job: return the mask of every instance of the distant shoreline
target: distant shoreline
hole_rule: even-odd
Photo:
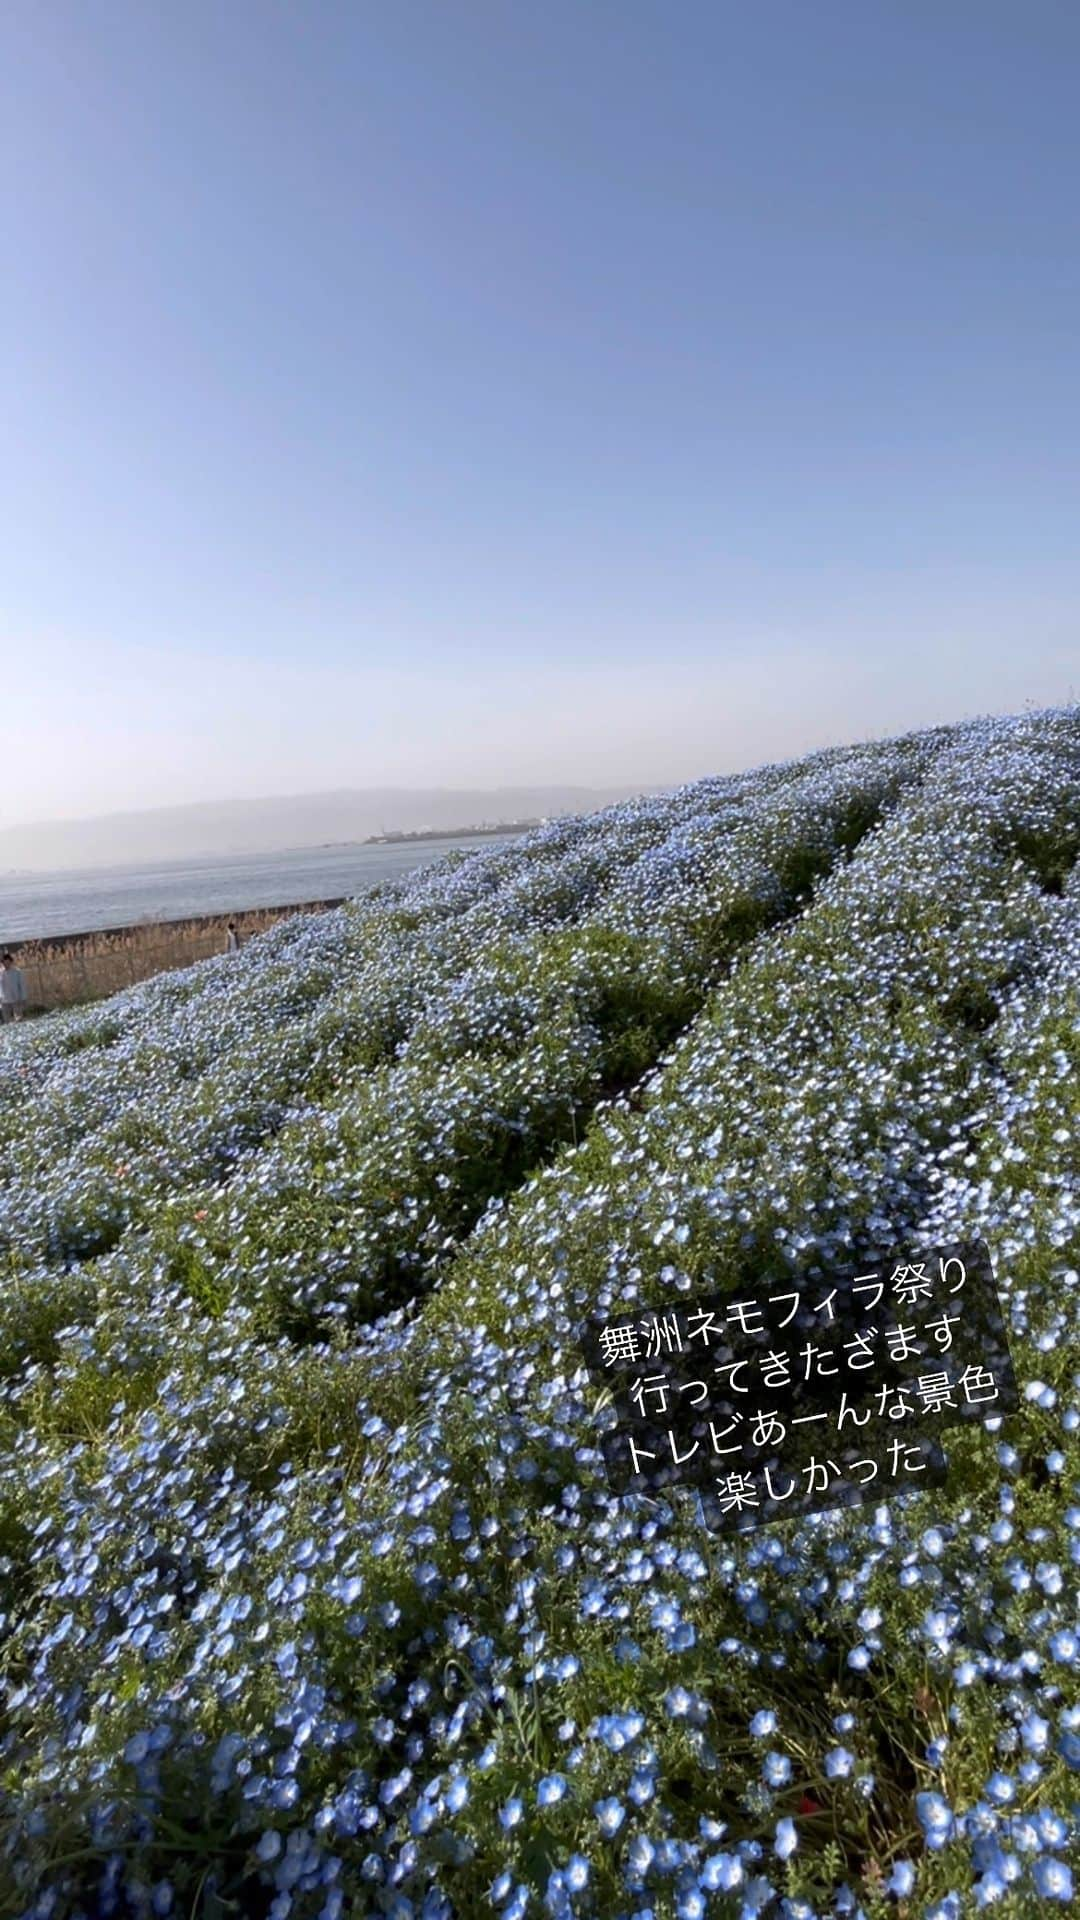
[[[460,835],[459,821],[473,823],[464,832],[488,837],[504,823],[516,838],[527,824],[591,814],[642,793],[638,783],[594,787],[570,783],[481,787],[372,786],[249,798],[231,798],[124,810],[87,817],[28,821],[0,826],[0,873],[10,881],[38,874],[153,866],[230,857],[275,857],[283,851],[363,844],[367,835],[378,845],[386,834]]]
[[[357,844],[366,845],[393,845],[416,842],[452,839],[500,837],[530,831],[544,824],[544,819],[539,818],[476,826],[467,826],[439,829],[398,830],[367,836]]]
[[[152,868],[163,871],[172,869],[188,871],[201,866],[236,861],[269,859],[285,856],[300,858],[326,852],[344,852],[368,846],[390,846],[451,840],[501,838],[531,831],[545,824],[551,816],[539,816],[535,818],[476,826],[398,830],[344,839],[305,842],[274,849],[249,849],[233,847],[203,850],[181,855],[170,854],[157,860],[143,858],[75,867],[11,867],[0,869],[0,885],[50,883],[58,879],[142,871]]]
[[[270,856],[231,855],[94,870],[40,874],[23,879],[0,878],[0,942],[13,948],[46,936],[79,936],[219,914],[237,915],[258,909],[278,910],[285,905],[350,898],[366,893],[374,885],[397,879],[458,847],[477,855],[522,837],[525,829],[520,821],[514,829],[478,829],[458,836],[444,831],[414,836],[405,828],[402,838],[365,843],[359,840],[302,849],[284,849]]]

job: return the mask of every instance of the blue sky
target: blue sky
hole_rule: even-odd
[[[255,3],[14,0],[1,24],[5,291],[0,307],[0,607],[5,657],[3,822],[205,798],[373,784],[672,781],[845,739],[1080,693],[1080,371],[1079,16],[1069,4],[613,4]]]

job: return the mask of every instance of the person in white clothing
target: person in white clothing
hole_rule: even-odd
[[[15,963],[14,956],[6,952],[0,965],[0,1017],[5,1023],[21,1019],[26,997],[24,975]]]
[[[235,921],[230,920],[227,927],[226,952],[234,952],[239,951],[241,942],[238,930]]]

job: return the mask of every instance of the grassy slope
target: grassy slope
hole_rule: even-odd
[[[854,1888],[868,1914],[898,1909],[881,1885],[899,1859],[919,1873],[913,1910],[1016,1859],[1003,1913],[1039,1910],[1032,1861],[1068,1852],[1054,1821],[1072,1819],[1069,1636],[1077,1589],[1076,1156],[1078,723],[1070,713],[961,729],[830,755],[550,829],[305,926],[279,929],[246,952],[9,1038],[1,1059],[6,1286],[0,1312],[7,1868],[12,1913],[52,1888],[55,1912],[168,1910],[306,1913],[484,1911],[580,1912],[777,1911],[762,1885],[828,1913]],[[721,1543],[698,1530],[689,1501],[648,1509],[610,1500],[598,1467],[596,1398],[580,1369],[575,1334],[585,1318],[691,1292],[759,1288],[859,1246],[896,1251],[977,1230],[995,1253],[1021,1381],[1039,1388],[1007,1432],[957,1438],[946,1493]],[[932,1788],[971,1830],[926,1848],[915,1795]],[[800,1844],[786,1863],[773,1852],[777,1819],[792,1815]],[[567,1792],[543,1806],[538,1782],[555,1773]],[[978,1836],[1023,1811],[1032,1828]],[[499,1820],[516,1790],[520,1823]]]

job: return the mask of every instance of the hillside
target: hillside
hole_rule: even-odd
[[[333,913],[285,921],[235,954],[156,978],[101,1005],[0,1032],[1,1661],[0,1912],[51,1920],[73,1915],[440,1916],[914,1915],[950,1920],[990,1901],[1012,1916],[1067,1902],[1078,1822],[1080,1509],[1080,713],[1073,709],[940,729],[637,799],[438,864]],[[946,1485],[735,1534],[704,1530],[691,1494],[614,1496],[600,1454],[608,1413],[582,1361],[581,1334],[625,1312],[769,1292],[872,1255],[895,1258],[977,1236],[991,1249],[1021,1395],[1017,1414],[945,1433]]]

